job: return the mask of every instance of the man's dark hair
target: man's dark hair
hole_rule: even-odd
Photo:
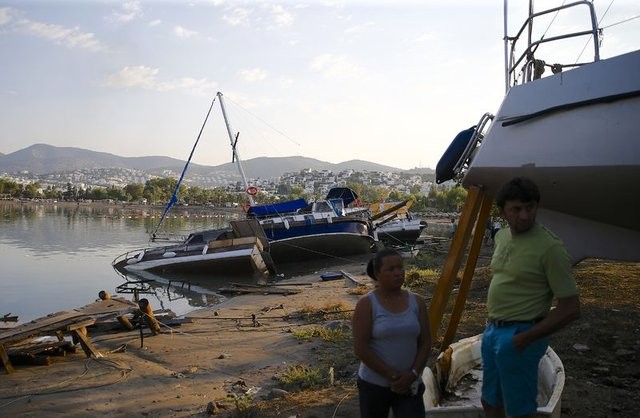
[[[537,204],[540,200],[540,193],[538,187],[531,179],[524,177],[515,177],[503,185],[499,190],[496,196],[496,203],[498,207],[503,208],[508,200],[519,200],[523,202],[528,202],[535,201]]]

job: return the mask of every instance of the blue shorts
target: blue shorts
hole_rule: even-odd
[[[497,327],[490,323],[485,330],[481,346],[483,365],[482,399],[490,405],[495,407],[504,406],[508,416],[519,416],[535,413],[537,409],[537,399],[538,365],[548,346],[548,338],[542,338],[532,343],[522,351],[516,351],[512,343],[513,336],[534,326],[534,324],[526,323],[502,327]]]

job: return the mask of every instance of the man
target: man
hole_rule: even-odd
[[[534,417],[537,407],[536,403],[538,364],[548,346],[548,336],[580,317],[580,303],[569,257],[563,244],[554,234],[535,221],[540,195],[538,188],[530,179],[518,177],[506,183],[497,193],[496,202],[501,216],[510,226],[499,231],[495,237],[495,248],[491,263],[493,277],[488,291],[487,306],[489,318],[482,342],[483,375],[482,404],[487,418],[505,417],[505,413],[511,417]],[[558,299],[555,309],[551,310],[552,298]]]

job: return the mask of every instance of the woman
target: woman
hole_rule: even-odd
[[[405,277],[403,261],[399,253],[392,249],[382,249],[367,264],[367,274],[377,282],[376,289],[363,296],[357,303],[353,318],[354,352],[361,361],[358,376],[360,410],[362,418],[387,417],[391,407],[395,417],[424,417],[425,412],[422,397],[424,390],[420,377],[430,352],[431,342],[426,306],[423,298],[402,288]]]

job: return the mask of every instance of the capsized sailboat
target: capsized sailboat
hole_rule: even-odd
[[[353,190],[345,188],[336,188],[329,191],[325,200],[308,204],[304,199],[300,199],[272,204],[256,204],[252,196],[258,191],[256,187],[248,183],[237,149],[238,133],[234,134],[226,112],[223,93],[218,92],[217,96],[220,103],[235,160],[243,182],[249,203],[247,210],[248,217],[257,219],[263,229],[268,242],[270,255],[276,264],[323,258],[339,258],[370,253],[375,247],[375,239],[372,226],[368,219],[360,214],[346,211],[350,204],[356,201],[358,197]]]
[[[122,273],[138,273],[145,271],[160,273],[201,273],[227,275],[254,275],[261,280],[276,273],[276,269],[266,249],[268,244],[261,227],[255,220],[238,220],[230,222],[230,228],[199,231],[190,234],[183,242],[164,246],[149,247],[130,251],[117,257],[112,263],[113,267]]]

